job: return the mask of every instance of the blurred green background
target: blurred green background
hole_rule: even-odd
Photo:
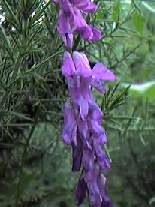
[[[63,125],[63,105],[68,96],[66,87],[61,75],[61,63],[63,51],[63,45],[56,32],[56,16],[57,12],[55,6],[51,1],[35,0],[1,0],[0,5],[0,207],[75,207],[74,191],[79,174],[71,172],[71,150],[65,147],[61,141],[61,132]],[[112,167],[108,177],[108,191],[115,207],[144,207],[155,206],[155,68],[155,1],[123,0],[111,0],[107,1],[101,0],[95,0],[99,7],[98,12],[87,19],[101,30],[104,37],[101,41],[94,45],[79,41],[79,37],[75,37],[75,47],[79,50],[85,51],[92,63],[101,62],[113,70],[117,77],[117,81],[112,85],[108,85],[107,94],[103,95],[93,93],[103,112],[103,125],[107,132],[109,139],[107,151],[112,161]],[[83,206],[89,206],[87,202]]]

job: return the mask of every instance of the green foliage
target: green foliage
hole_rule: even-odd
[[[141,35],[143,34],[144,25],[142,17],[138,12],[134,12],[136,13],[133,15],[133,23],[137,32]]]
[[[120,1],[116,1],[116,2],[113,8],[112,15],[112,20],[115,22],[119,21],[119,17],[121,10],[121,5]]]

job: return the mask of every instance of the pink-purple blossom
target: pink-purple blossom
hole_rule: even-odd
[[[79,171],[81,172],[75,193],[75,197],[77,205],[82,204],[85,198],[89,197],[89,207],[113,207],[106,191],[106,181],[105,174],[110,170],[110,162],[105,152],[104,148],[107,142],[106,132],[102,126],[102,111],[96,103],[93,97],[92,89],[94,89],[101,93],[106,93],[105,84],[107,82],[111,82],[115,81],[115,75],[101,63],[97,63],[92,69],[90,66],[89,61],[84,53],[76,51],[69,52],[67,50],[64,54],[62,68],[62,74],[65,78],[66,82],[68,86],[69,98],[66,102],[64,108],[64,125],[62,133],[62,139],[64,143],[72,148],[72,171],[76,172]],[[93,13],[97,10],[97,6],[90,0],[53,0],[58,9],[58,16],[57,29],[59,34],[63,41],[66,48],[71,51],[74,41],[74,36],[79,35],[81,39],[93,43],[101,39],[101,32],[97,29],[87,23],[86,19],[87,15]]]
[[[89,0],[56,0],[55,2],[58,6],[59,7],[58,18],[58,23],[57,27],[59,34],[64,42],[65,46],[68,48],[72,48],[73,44],[73,35],[75,34],[79,34],[82,39],[92,43],[97,41],[102,38],[101,37],[101,32],[97,29],[93,27],[86,22],[85,18],[87,14],[95,12],[97,8],[97,6]]]
[[[71,58],[71,54],[69,52],[65,52],[64,57],[62,69],[62,73],[65,77],[68,85],[69,94],[72,99],[73,102],[79,106],[81,118],[84,119],[88,112],[88,108],[89,102],[93,99],[92,97],[91,88],[94,87],[100,92],[104,92],[105,90],[103,83],[107,81],[111,82],[115,80],[115,77],[113,73],[109,70],[102,64],[98,63],[91,69],[89,62],[85,54],[74,51]]]
[[[82,170],[81,176],[78,183],[76,192],[76,196],[77,204],[81,204],[86,196],[86,194],[89,198],[89,202],[91,207],[99,207],[111,205],[110,199],[108,197],[105,188],[105,178],[104,174],[108,171],[110,167],[110,163],[108,158],[104,150],[104,146],[107,142],[107,137],[105,131],[102,126],[102,113],[100,109],[95,102],[93,98],[92,91],[92,87],[95,87],[99,92],[104,91],[104,85],[101,85],[105,82],[111,82],[115,80],[115,75],[102,64],[98,62],[92,69],[85,54],[75,51],[74,51],[72,55],[68,52],[65,52],[63,60],[62,70],[62,74],[65,76],[68,87],[70,99],[66,102],[64,110],[64,127],[62,135],[62,138],[65,144],[72,146],[72,155],[73,159],[72,170],[74,171],[78,171]],[[94,83],[98,82],[102,90],[98,89]]]

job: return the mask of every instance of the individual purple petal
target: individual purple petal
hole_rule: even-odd
[[[102,124],[102,112],[98,105],[93,101],[90,101],[89,104],[90,104],[89,109],[89,115],[90,119],[95,120],[96,120],[100,123],[98,124]]]
[[[82,98],[81,98],[79,102],[80,110],[80,115],[83,120],[84,120],[88,113],[89,108],[88,101]]]
[[[89,116],[90,120],[89,119],[90,129],[92,134],[95,140],[96,138],[98,142],[97,145],[102,145],[106,143],[107,143],[107,138],[104,128],[102,128],[102,112],[95,102],[93,101],[90,102],[89,112]]]
[[[71,129],[71,141],[76,147],[77,145],[77,125],[76,121],[74,122],[73,123],[70,127]]]
[[[109,197],[108,196],[106,189],[106,179],[104,175],[102,174],[101,173],[99,180],[99,187],[102,198],[102,202],[101,207],[112,207],[113,206],[111,201]]]
[[[77,27],[76,32],[80,34],[80,37],[84,40],[89,42],[94,43],[101,39],[102,35],[101,36],[101,31],[100,31],[97,29],[93,27],[92,26],[85,23],[86,24],[82,24],[84,25],[80,27]]]
[[[91,207],[99,207],[101,206],[101,202],[102,202],[99,189],[96,181],[94,179],[94,181],[88,184],[87,184],[89,195],[89,203]]]
[[[66,51],[64,54],[63,61],[62,70],[62,74],[67,77],[74,75],[75,71],[74,62],[73,61],[70,53]]]
[[[77,32],[86,27],[87,23],[86,25],[86,22],[81,13],[80,10],[79,10],[75,8],[74,9],[74,20],[73,18],[71,24],[75,31],[77,31]]]
[[[78,182],[78,184],[76,189],[75,198],[76,196],[77,205],[81,205],[83,202],[86,196],[87,186],[85,180],[84,182],[84,178],[81,179],[81,177]]]
[[[83,10],[83,12],[90,13],[94,13],[97,9],[97,7],[94,3],[90,2],[91,3],[87,4],[88,5],[80,9]]]
[[[60,8],[58,19],[58,22],[57,29],[59,33],[59,34],[64,42],[65,46],[69,48],[71,48],[73,44],[73,32],[68,18]]]
[[[100,134],[97,138],[100,145],[106,144],[107,142],[107,137],[105,131],[104,132]]]
[[[71,33],[71,29],[70,24],[68,20],[68,17],[64,14],[63,10],[60,9],[59,11],[58,18],[58,23],[57,28],[60,35],[70,34]]]
[[[91,90],[90,85],[91,81],[91,77],[86,78],[88,77],[80,77],[80,92],[83,97],[84,98],[89,102],[91,99]]]
[[[86,172],[90,172],[93,171],[94,165],[94,160],[93,155],[91,150],[85,148],[83,151],[83,158],[82,162],[85,170]],[[91,179],[89,180],[93,179],[93,177],[88,179]],[[88,180],[87,181],[88,183]]]
[[[72,33],[70,34],[66,33],[66,34],[61,36],[63,41],[64,41],[65,46],[68,48],[72,48],[73,44],[73,34]]]
[[[91,26],[92,25],[85,24],[85,28],[84,26],[83,28],[79,30],[79,35],[80,33],[81,38],[85,40],[93,43],[98,41],[99,39],[100,41],[102,34],[101,36],[101,31]]]
[[[81,29],[79,31],[80,36],[83,40],[88,41],[91,39],[92,39],[93,35],[92,28],[88,25],[86,23],[85,27],[84,27]]]
[[[68,84],[68,87],[70,91],[70,90],[75,88],[75,81],[74,81],[74,78],[69,76],[70,75],[70,72],[68,73],[68,71],[65,71],[65,70],[67,70],[67,68],[62,68],[62,71],[67,74],[65,76],[66,76],[65,81]],[[70,70],[71,68],[68,68]],[[72,71],[71,71],[71,74],[72,74]],[[64,71],[63,70],[64,70]]]
[[[95,137],[94,137],[93,141],[93,145],[94,149],[98,164],[99,164],[103,171],[107,172],[110,168],[110,164],[109,160],[104,151],[102,148],[102,145],[100,143],[100,139]]]
[[[93,67],[92,72],[92,78],[96,80],[100,80],[112,82],[113,81],[115,81],[115,75],[109,70],[101,63],[98,63]]]
[[[87,114],[88,114],[89,106],[89,100],[91,99],[90,88],[88,84],[89,82],[84,84],[84,83],[81,79],[81,77],[78,84],[77,81],[78,80],[74,80],[71,78],[67,78],[68,83],[69,93],[72,99],[72,100],[74,103],[78,108],[82,119],[84,119]],[[78,76],[77,77],[78,79]]]
[[[75,172],[80,170],[82,158],[83,152],[83,145],[81,140],[79,136],[78,137],[77,141],[77,145],[76,147],[73,143],[72,146],[73,156],[73,160],[72,171],[73,171]]]
[[[85,54],[77,52],[78,51],[74,51],[73,54],[73,60],[76,68],[76,72],[78,76],[79,75],[83,77],[90,77],[91,75],[91,70],[88,59],[87,58]]]
[[[86,121],[81,119],[82,118],[79,118],[78,123],[78,124],[80,135],[82,139],[84,148],[88,150],[92,150],[92,147],[90,142],[89,141],[88,136],[89,128],[88,130],[88,125]]]
[[[75,145],[77,141],[76,140],[76,132],[75,134],[76,123],[74,113],[72,108],[70,104],[71,103],[66,102],[65,104],[64,111],[64,126],[62,134],[62,138],[65,144],[71,144],[71,142],[74,142]],[[74,136],[73,138],[71,137]]]
[[[98,80],[97,80],[93,78],[91,84],[97,91],[101,93],[105,93],[106,92],[106,88],[104,87],[104,83],[102,81]]]
[[[85,173],[85,180],[87,184],[89,200],[89,203],[91,207],[100,207],[101,205],[102,200],[99,187],[98,184],[98,178],[100,174],[100,169],[97,163],[95,161],[93,167],[90,171],[86,172]]]
[[[92,134],[96,136],[104,135],[103,136],[105,135],[105,132],[103,128],[99,123],[99,122],[95,120],[91,120],[90,122]]]
[[[70,144],[71,142],[71,138],[69,133],[68,124],[68,120],[71,119],[71,113],[70,108],[68,104],[69,103],[65,103],[64,112],[64,126],[62,134],[62,138],[65,144]]]
[[[70,13],[73,13],[73,8],[69,0],[59,0],[59,6],[63,11],[63,12],[67,15],[65,16],[70,15]]]
[[[92,35],[93,34],[91,38],[89,38],[89,41],[93,43],[94,43],[100,40],[102,37],[101,31],[93,27],[91,27],[92,31]]]
[[[79,116],[78,123],[80,133],[84,140],[85,139],[86,139],[88,132],[89,128],[88,130],[88,125],[86,121],[81,119]]]
[[[96,5],[89,0],[84,0],[86,1],[80,0],[72,0],[72,2],[74,5],[75,6],[79,9],[83,11],[84,12],[88,13],[92,13],[96,11],[97,7]]]
[[[62,133],[62,137],[64,144],[69,145],[71,144],[71,138],[69,134],[68,129],[65,125]]]
[[[92,135],[94,140],[97,140],[98,143],[96,144],[100,146],[101,145],[105,145],[107,142],[107,138],[104,128],[103,130],[96,133],[93,131],[92,130]]]

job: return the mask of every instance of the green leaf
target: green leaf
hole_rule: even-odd
[[[52,2],[48,1],[45,6],[43,6],[37,14],[32,18],[32,22],[30,23],[34,23],[34,22],[39,20],[39,17],[40,19],[43,14],[45,10],[50,4]]]
[[[0,23],[0,37],[2,41],[1,41],[4,47],[4,49],[5,47],[9,55],[13,62],[14,60],[14,58],[12,49],[10,41],[6,34],[4,29],[1,25]]]
[[[113,21],[116,21],[114,22],[118,21],[120,13],[121,7],[120,1],[117,1],[114,6],[113,8],[112,17]]]
[[[6,0],[3,1],[4,8],[5,6],[6,12],[7,10],[10,16],[10,18],[14,27],[17,29],[18,29],[19,24],[17,18],[11,8]]]
[[[23,119],[26,120],[32,121],[32,119],[28,117],[21,113],[17,112],[13,112],[15,111],[9,113],[16,116],[17,116],[17,117],[22,119],[23,121]]]
[[[133,15],[133,23],[136,30],[140,35],[143,35],[144,24],[142,16],[137,12]]]

